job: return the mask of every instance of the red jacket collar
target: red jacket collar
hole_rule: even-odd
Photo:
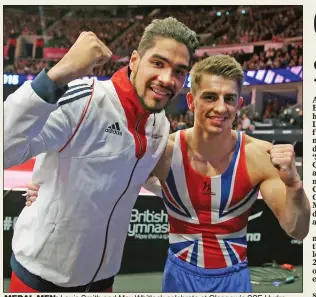
[[[125,110],[128,105],[130,111],[130,107],[132,109],[136,116],[141,114],[148,113],[149,115],[149,112],[143,108],[143,107],[139,101],[139,99],[133,85],[132,84],[129,77],[129,71],[130,73],[128,66],[126,66],[118,71],[112,76],[111,80],[114,86],[122,104]]]

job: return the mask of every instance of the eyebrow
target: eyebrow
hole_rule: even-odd
[[[203,92],[202,92],[201,96],[212,95],[219,95],[215,92],[207,91]],[[236,93],[228,93],[223,96],[225,97],[230,96],[234,97],[238,97],[238,94]]]
[[[169,64],[172,64],[169,59],[168,59],[165,57],[158,54],[154,54],[153,53],[152,58],[157,58],[164,61]],[[188,65],[182,64],[176,64],[177,67],[182,68],[188,71],[190,71],[190,67]]]

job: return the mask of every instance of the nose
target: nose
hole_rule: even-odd
[[[214,111],[221,114],[225,113],[227,110],[227,108],[223,97],[220,97],[219,100],[216,101],[216,104],[214,108]]]
[[[173,78],[172,71],[171,69],[163,69],[159,75],[158,77],[158,81],[164,86],[169,87],[174,87],[175,82],[174,82]]]

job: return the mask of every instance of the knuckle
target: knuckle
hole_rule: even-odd
[[[102,52],[98,51],[96,51],[96,56],[97,60],[100,60],[101,59],[103,55],[102,56]]]
[[[100,51],[100,45],[99,44],[95,39],[94,42],[91,43],[92,48],[97,50]]]
[[[81,34],[80,34],[78,39],[81,40],[87,38],[89,36],[88,32],[84,31],[82,31]]]
[[[288,150],[292,152],[294,152],[294,146],[290,144],[288,146]]]
[[[287,165],[291,164],[292,160],[289,158],[288,157],[285,161],[285,162]]]

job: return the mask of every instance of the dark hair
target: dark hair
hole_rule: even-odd
[[[157,37],[170,38],[175,40],[185,45],[188,49],[191,57],[192,57],[196,49],[199,45],[199,43],[195,32],[191,30],[186,26],[182,23],[173,17],[169,17],[164,19],[156,19],[151,22],[145,29],[140,41],[137,51],[141,56],[149,49],[155,47],[155,42]]]

